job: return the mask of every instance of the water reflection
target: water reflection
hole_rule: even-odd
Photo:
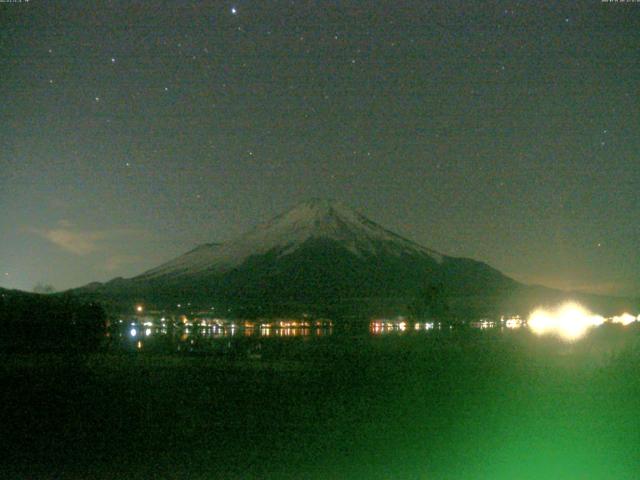
[[[217,318],[189,318],[184,315],[177,317],[159,316],[155,318],[146,315],[116,321],[106,338],[109,345],[116,349],[170,352],[214,353],[226,353],[240,351],[248,352],[256,345],[261,345],[263,340],[277,346],[277,339],[288,341],[295,339],[305,340],[333,335],[334,323],[326,319],[294,318],[259,320],[232,320]],[[341,323],[341,331],[374,336],[391,335],[428,335],[433,332],[455,332],[466,329],[506,332],[519,329],[525,329],[539,335],[552,334],[569,341],[577,340],[593,328],[605,323],[618,324],[625,327],[637,321],[637,317],[628,313],[608,318],[593,314],[579,305],[574,303],[563,305],[553,310],[538,309],[526,319],[516,315],[509,315],[498,318],[484,318],[448,323],[431,320],[414,320],[401,316],[389,318],[378,318],[347,328]]]
[[[430,322],[411,322],[403,317],[398,317],[394,319],[376,319],[371,321],[369,325],[369,332],[373,335],[379,335],[391,333],[403,333],[412,330],[418,331],[423,330],[431,330],[435,328],[441,328],[440,323]]]
[[[190,320],[183,316],[175,321],[171,321],[164,318],[154,321],[149,319],[129,321],[121,320],[115,323],[106,336],[111,348],[138,351],[205,353],[229,353],[246,352],[250,358],[256,358],[256,346],[259,351],[262,339],[312,338],[333,335],[333,323],[329,320],[303,320],[251,321],[226,321],[218,319]]]
[[[470,325],[471,327],[483,330],[488,329],[492,329],[496,327],[497,323],[494,321],[487,319],[481,319],[481,320],[473,322]]]
[[[627,313],[607,318],[593,313],[578,303],[569,302],[550,310],[541,308],[534,310],[526,321],[518,315],[502,316],[498,319],[484,318],[468,321],[457,321],[453,323],[429,322],[410,321],[403,317],[375,319],[369,323],[369,332],[373,335],[397,334],[435,330],[452,330],[468,328],[482,330],[494,330],[505,331],[519,329],[525,327],[536,335],[554,335],[566,341],[574,341],[586,335],[588,331],[605,323],[618,324],[625,327],[635,322],[640,321],[640,317]]]

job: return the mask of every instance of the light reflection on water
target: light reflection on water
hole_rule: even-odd
[[[613,324],[619,324],[626,327],[640,320],[640,316],[636,316],[626,313],[608,318],[594,314],[576,302],[567,302],[552,310],[548,310],[540,308],[533,311],[526,321],[518,315],[502,317],[498,320],[485,318],[456,324],[456,326],[439,322],[411,322],[403,317],[399,317],[392,319],[376,319],[371,321],[369,325],[370,334],[376,336],[388,334],[403,334],[409,332],[448,330],[461,327],[482,330],[494,330],[505,331],[526,328],[537,335],[553,335],[567,342],[576,341],[583,337],[591,330],[606,323]]]
[[[235,351],[239,347],[254,356],[253,348],[261,348],[263,341],[273,342],[278,339],[289,341],[294,339],[309,340],[334,335],[334,323],[329,320],[291,319],[262,321],[209,319],[189,321],[184,316],[173,322],[163,318],[156,322],[149,317],[117,321],[107,336],[110,348],[141,351],[212,353],[217,352],[227,353]],[[483,318],[454,325],[436,321],[416,321],[401,317],[372,319],[349,333],[374,337],[389,335],[427,335],[438,332],[448,332],[468,328],[473,330],[505,332],[525,328],[537,335],[553,334],[566,341],[574,341],[585,335],[590,328],[604,323],[619,324],[624,327],[637,321],[637,317],[627,313],[606,319],[591,314],[578,305],[573,303],[563,305],[551,313],[538,309],[526,320],[516,315],[495,319]]]
[[[442,322],[432,321],[409,321],[401,317],[394,319],[380,319],[372,320],[369,324],[369,334],[376,336],[395,333],[398,334],[404,334],[412,332],[433,332],[445,330],[449,330],[463,326],[473,329],[485,330],[492,329],[518,329],[526,324],[518,317],[503,318],[497,321],[486,319],[475,321],[466,322],[455,327],[453,325]]]
[[[199,323],[188,326],[180,325],[152,325],[149,321],[141,325],[134,321],[115,325],[108,333],[109,348],[114,350],[151,351],[167,353],[173,352],[200,353],[228,353],[242,347],[251,355],[256,347],[260,349],[262,340],[274,341],[278,339],[309,339],[329,336],[333,335],[333,324],[327,321],[319,322],[309,322],[292,326],[291,323],[275,322],[260,324],[245,322],[241,323],[204,325]]]

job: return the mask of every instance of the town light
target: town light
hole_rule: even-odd
[[[624,325],[622,326],[626,326],[636,321],[636,317],[628,313],[623,313],[623,314],[619,316],[615,316],[611,319],[612,323],[618,323]]]
[[[564,304],[558,308],[553,310],[548,310],[540,308],[536,310],[531,314],[527,323],[530,329],[538,335],[550,334],[556,335],[565,340],[570,341],[576,340],[585,335],[590,328],[601,325],[604,321],[603,317],[592,313],[578,303],[569,302]]]

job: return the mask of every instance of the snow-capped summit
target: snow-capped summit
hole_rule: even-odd
[[[238,238],[223,244],[204,244],[181,256],[143,274],[139,277],[148,278],[166,275],[190,275],[204,272],[211,273],[222,273],[242,265],[249,257],[271,253],[281,257],[293,253],[311,240],[320,240],[334,242],[358,257],[382,255],[400,256],[404,254],[425,256],[436,262],[441,262],[443,257],[439,253],[421,246],[387,230],[350,208],[339,202],[323,199],[313,199],[302,203],[269,221],[262,223]]]

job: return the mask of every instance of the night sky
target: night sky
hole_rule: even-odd
[[[397,233],[443,253],[480,259],[521,281],[563,288],[640,296],[640,3],[604,3],[598,0],[559,2],[254,1],[84,2],[35,0],[11,3],[0,2],[0,286],[30,290],[38,283],[52,284],[58,290],[121,276],[132,276],[205,242],[228,241],[252,226],[312,197],[336,198]]]

